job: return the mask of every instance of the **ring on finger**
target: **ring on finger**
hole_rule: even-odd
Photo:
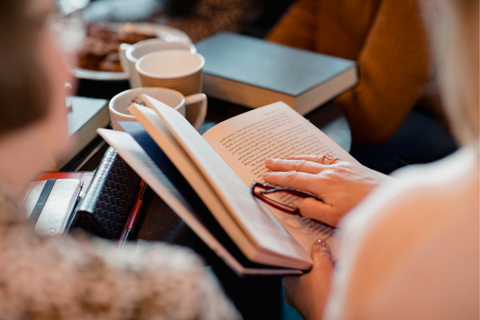
[[[338,160],[339,160],[339,159],[327,154],[325,154],[322,158],[322,164],[331,164]]]

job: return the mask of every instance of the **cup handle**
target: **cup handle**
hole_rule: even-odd
[[[198,130],[203,123],[205,119],[207,111],[207,99],[206,95],[202,93],[198,93],[198,94],[191,95],[187,97],[185,97],[185,105],[189,105],[195,103],[200,103],[197,118],[193,123],[193,127]]]
[[[126,77],[130,77],[130,73],[129,66],[126,56],[126,51],[131,45],[126,43],[122,43],[119,47],[118,52],[120,62],[123,72],[128,76]]]

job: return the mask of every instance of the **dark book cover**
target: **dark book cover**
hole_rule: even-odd
[[[205,59],[204,74],[219,77],[289,95],[295,97],[330,80],[338,75],[356,67],[356,63],[353,61],[290,47],[247,36],[226,32],[221,32],[194,44],[197,50]],[[208,88],[204,91],[208,94]]]
[[[72,224],[72,228],[80,228],[93,233],[99,236],[111,239],[118,239],[122,232],[135,199],[136,192],[141,180],[140,178],[117,153],[111,146],[106,152],[98,167],[85,195],[78,206]]]

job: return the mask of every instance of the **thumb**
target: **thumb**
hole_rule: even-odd
[[[297,198],[293,203],[294,207],[299,209],[301,215],[308,218],[323,222],[331,226],[336,226],[338,222],[338,218],[335,214],[333,209],[331,205],[325,203],[317,200],[311,197],[306,198]]]
[[[329,247],[325,241],[319,239],[312,245],[312,252],[313,268],[315,271],[317,273],[327,280],[326,283],[329,283],[332,271],[333,271],[333,264],[331,252]]]

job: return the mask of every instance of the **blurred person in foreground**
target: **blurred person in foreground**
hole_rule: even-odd
[[[284,277],[286,300],[307,319],[479,319],[479,85],[479,0],[422,0],[423,13],[432,43],[443,103],[454,134],[462,146],[459,151],[435,163],[411,166],[393,173],[399,181],[386,181],[383,176],[359,164],[350,164],[328,156],[293,156],[287,160],[267,159],[266,165],[275,172],[265,174],[265,181],[312,192],[325,201],[321,202],[308,198],[294,202],[302,215],[336,225],[341,243],[337,260],[333,261],[329,248],[324,242],[318,241],[312,248],[313,268],[308,274],[298,277]]]
[[[206,271],[200,259],[187,250],[166,245],[157,245],[147,252],[140,253],[129,247],[120,252],[115,244],[83,236],[54,238],[35,234],[27,221],[27,216],[21,205],[21,191],[49,162],[51,156],[67,146],[66,112],[64,90],[65,81],[69,80],[68,73],[47,25],[47,19],[53,8],[50,0],[1,0],[0,5],[0,93],[2,100],[0,107],[0,314],[2,319],[224,319],[239,319],[238,315],[231,303],[227,300],[213,276]]]
[[[418,0],[366,0],[362,1],[352,0],[329,1],[325,0],[297,0],[267,35],[267,40],[303,49],[358,61],[359,81],[357,85],[334,100],[340,108],[348,121],[352,135],[352,147],[351,154],[364,165],[387,174],[395,169],[407,164],[430,162],[444,157],[457,149],[457,143],[447,128],[439,102],[435,76],[429,54],[429,44],[421,18]]]

